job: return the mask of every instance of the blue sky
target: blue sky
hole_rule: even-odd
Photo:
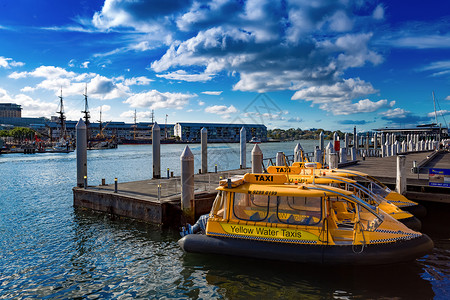
[[[284,1],[266,0],[226,0],[204,1],[171,0],[161,1],[117,0],[55,1],[16,0],[0,2],[0,101],[22,104],[24,116],[35,117],[56,115],[61,87],[68,119],[79,120],[83,107],[83,93],[87,84],[92,120],[97,120],[102,106],[102,119],[131,122],[136,109],[138,121],[149,122],[152,108],[157,122],[164,123],[167,114],[168,123],[183,122],[230,122],[263,123],[270,128],[318,128],[351,131],[355,125],[360,131],[383,127],[406,127],[422,123],[434,122],[432,91],[436,94],[439,124],[450,119],[450,5],[447,1],[415,1],[311,0]]]

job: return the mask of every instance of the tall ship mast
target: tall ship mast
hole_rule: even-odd
[[[90,114],[88,104],[87,88],[87,84],[86,83],[85,92],[83,95],[84,97],[84,111],[80,111],[84,114],[84,121],[86,126],[87,132],[87,138],[89,141],[89,134]]]
[[[137,126],[137,114],[135,109],[134,116],[134,125],[132,125],[133,129],[133,140],[137,139],[136,138]]]
[[[65,120],[66,118],[64,114],[64,109],[62,91],[62,87],[61,89],[61,95],[59,96],[60,100],[60,104],[59,105],[60,109],[57,113],[59,114],[60,134],[60,138],[61,138],[65,139],[67,134]]]

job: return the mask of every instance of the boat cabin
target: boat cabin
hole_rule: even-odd
[[[381,223],[386,219],[395,227],[397,222],[383,212],[356,196],[353,192],[329,186],[305,184],[289,184],[285,175],[267,174],[247,174],[242,178],[229,179],[221,182],[216,200],[213,205],[207,225],[206,235],[220,236],[289,243],[340,244],[359,244],[368,242],[367,236],[370,232],[374,233]],[[401,229],[409,230],[403,227]]]

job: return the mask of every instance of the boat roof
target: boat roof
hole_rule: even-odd
[[[352,184],[358,182],[355,180],[351,179],[347,177],[333,176],[314,175],[314,177],[311,175],[289,175],[288,177],[290,182],[298,180],[300,182],[304,182],[311,183],[314,181],[315,184],[323,184],[342,183],[344,182]]]
[[[332,170],[326,169],[324,169],[320,171],[322,172],[322,171],[327,175],[345,177],[351,177],[355,176],[368,177],[368,174],[361,172],[352,170],[336,169],[330,169]]]
[[[269,184],[249,183],[247,182],[235,187],[219,186],[217,190],[227,191],[232,192],[259,195],[264,195],[302,197],[311,197],[334,196],[341,194],[349,196],[353,193],[342,189],[328,186],[324,185],[312,184],[301,184],[297,185],[293,184]]]

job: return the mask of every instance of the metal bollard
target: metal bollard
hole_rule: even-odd
[[[170,173],[172,179],[174,176],[174,175],[173,171]]]
[[[161,184],[158,184],[157,188],[158,186],[158,202],[161,202]]]
[[[88,188],[87,187],[87,176],[84,176],[84,189]]]
[[[117,193],[118,191],[118,180],[116,177],[114,180],[115,187],[114,188],[114,193]]]
[[[169,180],[169,176],[170,170],[171,169],[167,168],[167,177]]]
[[[102,182],[101,185],[104,186],[106,185],[105,180],[105,178],[102,178]]]
[[[215,173],[219,172],[218,171],[218,167],[216,163],[215,165]]]

